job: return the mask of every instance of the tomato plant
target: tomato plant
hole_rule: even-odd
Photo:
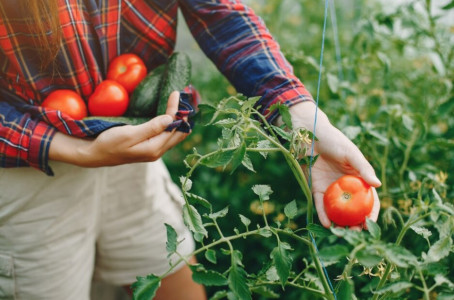
[[[342,226],[354,226],[365,222],[365,218],[369,215],[372,210],[374,199],[372,188],[360,177],[349,175],[344,175],[332,183],[325,192],[324,197],[324,205],[328,218],[337,225]]]
[[[128,93],[131,93],[140,82],[147,74],[147,69],[144,63],[140,57],[135,54],[129,53],[118,56],[112,60],[109,66],[107,74],[107,79],[114,80],[118,82],[126,89]]]
[[[127,92],[125,88],[119,83],[113,80],[105,80],[98,85],[95,90],[93,94],[89,97],[88,104],[88,108],[91,115],[96,116],[122,116],[126,112],[129,102],[129,97]]]
[[[84,101],[79,94],[74,91],[65,89],[57,90],[50,93],[43,102],[41,106],[54,109],[59,110],[68,115],[72,118],[76,120],[80,120],[87,116],[87,109],[86,105]]]

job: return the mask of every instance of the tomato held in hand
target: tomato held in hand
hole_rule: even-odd
[[[360,177],[349,175],[344,175],[331,184],[325,192],[324,197],[324,205],[328,218],[337,225],[342,226],[355,226],[365,222],[365,218],[371,213],[374,202],[374,197],[372,188]]]
[[[107,79],[115,80],[121,84],[129,93],[133,92],[135,88],[140,82],[147,74],[147,70],[145,64],[138,55],[132,54],[123,54],[113,59],[109,66],[107,75]]]
[[[43,107],[58,110],[68,115],[72,118],[76,120],[80,120],[87,116],[87,109],[86,105],[84,101],[79,94],[74,91],[65,89],[57,90],[50,93],[46,98],[41,105]]]
[[[105,80],[98,85],[95,90],[93,94],[89,97],[88,104],[88,108],[91,115],[96,116],[122,116],[126,111],[128,107],[129,103],[129,97],[127,92],[125,88],[119,83],[115,81],[111,80]]]

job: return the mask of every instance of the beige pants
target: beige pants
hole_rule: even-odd
[[[162,161],[152,163],[90,169],[81,168],[61,163],[51,164],[56,176],[50,177],[32,168],[0,169],[0,299],[13,299],[80,300],[89,299],[90,285],[93,278],[117,285],[128,285],[135,281],[136,276],[144,276],[151,273],[160,275],[170,267],[166,251],[166,231],[164,223],[171,224],[177,231],[182,242],[179,246],[179,252],[186,255],[193,251],[194,243],[190,234],[183,224],[181,210],[182,197],[180,191],[172,181]]]

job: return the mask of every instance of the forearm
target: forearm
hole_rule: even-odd
[[[86,159],[90,157],[88,154],[86,149],[89,149],[90,144],[92,140],[74,137],[58,132],[54,136],[50,144],[49,151],[49,160],[58,161],[80,166],[86,167],[90,166],[90,162]]]

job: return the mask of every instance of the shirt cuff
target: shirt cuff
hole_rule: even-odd
[[[284,90],[279,89],[266,96],[266,98],[273,99],[266,104],[262,103],[265,102],[262,98],[259,102],[259,106],[261,103],[263,106],[260,110],[270,124],[276,120],[279,115],[279,111],[275,110],[270,113],[269,108],[273,105],[279,103],[289,106],[289,107],[302,102],[309,101],[315,102],[311,94],[303,87],[297,87]]]
[[[49,150],[51,141],[57,130],[54,127],[50,126],[44,122],[38,122],[32,132],[28,149],[28,154],[27,161],[30,166],[40,170],[44,172],[50,176],[55,175],[49,165]]]

